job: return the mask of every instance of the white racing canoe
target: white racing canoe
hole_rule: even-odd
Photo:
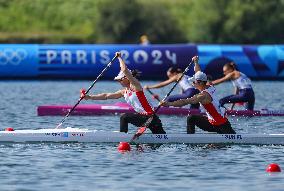
[[[83,142],[104,143],[108,143],[129,142],[134,134],[121,133],[119,132],[113,132],[93,130],[74,128],[69,127],[62,129],[49,129],[27,130],[4,131],[0,131],[0,142],[15,142],[19,143],[32,142]],[[205,133],[203,134],[155,134],[157,135],[150,134],[146,134],[142,135],[139,139],[135,140],[136,143],[156,143],[197,144],[223,143],[228,144],[257,144],[255,145],[271,144],[284,145],[284,134],[217,134]]]

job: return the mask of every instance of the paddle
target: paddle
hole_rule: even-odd
[[[87,95],[91,89],[92,87],[93,89],[93,87],[98,80],[111,65],[113,62],[117,57],[116,55],[107,65],[97,77],[95,80],[87,90],[84,94],[82,94],[75,105],[72,108],[65,116],[62,120],[57,126],[56,129],[59,128],[60,128],[60,127],[65,121],[74,110],[77,107],[81,101],[82,100],[84,99],[85,95]]]
[[[146,130],[151,123],[154,117],[154,116],[158,111],[161,107],[160,103],[157,108],[154,111],[154,112],[151,117],[147,120],[143,126],[139,128],[137,132],[135,133],[131,140],[131,142],[133,141],[142,135]],[[194,61],[191,61],[190,63],[183,72],[179,79],[178,80],[171,89],[166,95],[163,99],[162,101],[165,101],[168,96],[170,95],[181,79],[182,79],[186,72],[188,72],[190,66],[191,66]]]
[[[158,95],[153,93],[150,89],[147,89],[147,90],[153,97],[155,99],[160,102],[161,101]]]

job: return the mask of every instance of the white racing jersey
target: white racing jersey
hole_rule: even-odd
[[[244,74],[241,71],[240,73],[240,77],[234,80],[232,80],[233,85],[239,89],[251,89],[252,87],[252,83],[250,79]]]
[[[179,82],[179,85],[183,91],[185,91],[190,88],[194,88],[194,86],[193,86],[189,76],[186,75],[185,74]]]
[[[148,115],[152,115],[154,112],[153,108],[147,100],[146,96],[145,96],[143,91],[134,91],[130,89],[125,89],[124,96],[125,99],[128,104],[132,106],[134,110],[138,113]]]
[[[202,91],[202,92],[206,92],[211,96],[212,100],[212,102],[208,104],[200,104],[200,107],[205,110],[206,113],[209,121],[211,124],[216,126],[221,125],[227,122],[227,118],[225,116],[225,109],[220,106],[219,101],[217,98],[215,94],[216,89],[214,86],[210,86],[210,87]]]

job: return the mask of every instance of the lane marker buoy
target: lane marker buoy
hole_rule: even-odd
[[[10,127],[9,127],[4,130],[6,131],[14,131],[14,129]]]
[[[118,151],[121,152],[127,152],[131,150],[130,144],[127,142],[120,142],[118,146]]]
[[[275,172],[281,172],[281,169],[279,165],[275,163],[272,163],[268,165],[266,169],[266,172],[270,172],[268,173]]]

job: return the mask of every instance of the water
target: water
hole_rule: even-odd
[[[138,151],[132,145],[132,152],[125,154],[117,153],[117,144],[97,144],[93,143],[83,144],[79,143],[73,144],[48,144],[0,144],[0,170],[1,174],[0,183],[0,190],[126,190],[236,190],[283,190],[284,182],[284,177],[283,173],[269,175],[264,170],[269,163],[275,162],[280,164],[284,171],[284,146],[243,146],[235,145],[218,147],[181,145],[143,146],[143,152]],[[74,104],[77,100],[80,88],[86,88],[90,85],[91,81],[0,81],[0,128],[12,127],[18,129],[53,128],[62,120],[62,117],[37,117],[36,111],[37,105],[60,104]],[[230,121],[237,132],[250,133],[284,133],[283,124],[283,117],[262,117],[258,118],[240,117],[231,117]],[[253,82],[256,94],[256,109],[265,108],[278,110],[284,107],[283,97],[284,91],[283,86],[284,82]],[[81,117],[70,116],[64,124],[65,126],[80,127],[103,130],[119,130],[119,116],[89,116]],[[178,132],[185,132],[186,121],[184,117],[170,116],[160,116],[167,133]],[[99,82],[92,91],[97,93],[117,90],[121,87],[113,82]],[[230,83],[217,86],[221,97],[233,91]],[[112,103],[111,99],[104,101],[84,101],[84,103]],[[164,96],[170,87],[154,91]],[[143,84],[150,84],[155,82],[143,82]],[[136,130],[130,126],[130,130]]]

